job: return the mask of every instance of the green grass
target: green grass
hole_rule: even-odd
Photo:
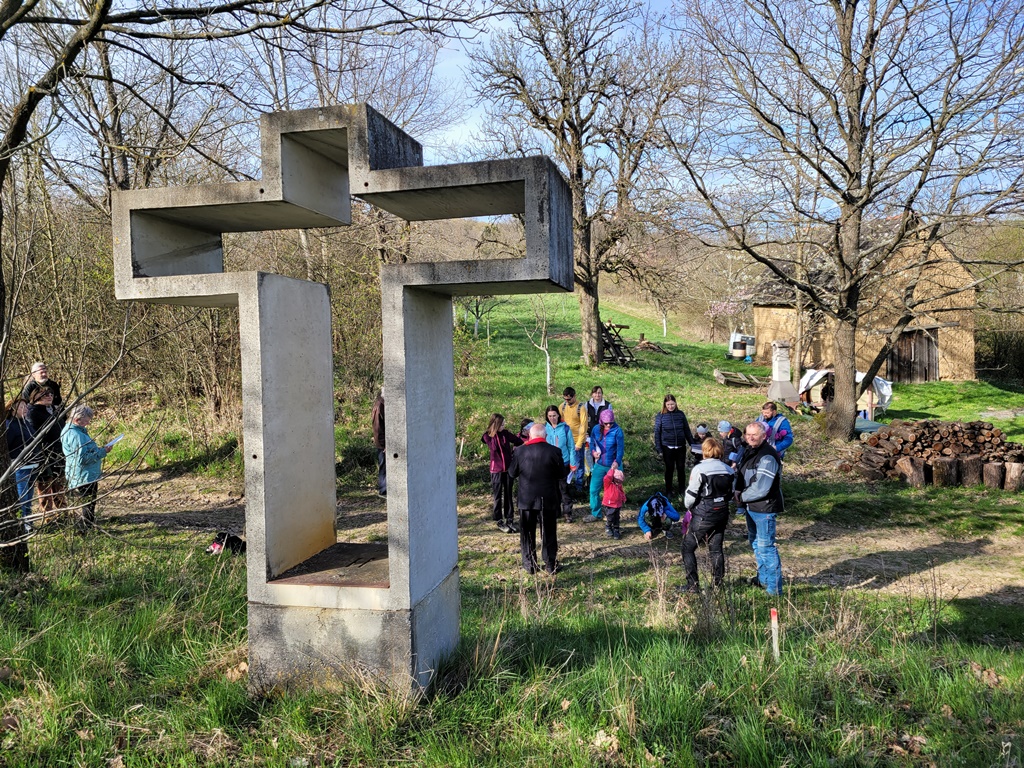
[[[552,584],[518,575],[511,546],[497,552],[461,546],[462,643],[439,672],[434,692],[422,699],[386,692],[365,679],[329,692],[250,698],[239,670],[247,644],[244,559],[202,555],[209,534],[162,529],[124,519],[85,539],[59,531],[32,540],[33,575],[0,577],[0,716],[12,718],[0,733],[0,766],[410,765],[427,766],[1021,766],[1024,725],[1024,614],[1014,591],[961,600],[938,583],[909,596],[869,589],[843,589],[798,576],[777,602],[733,579],[716,594],[679,602],[671,588],[680,580],[661,540],[650,548],[651,558],[615,551],[577,560]],[[793,418],[798,441],[787,464],[787,516],[805,532],[857,532],[894,539],[927,530],[943,543],[918,554],[931,563],[919,573],[926,582],[935,561],[955,556],[989,537],[1024,537],[1024,516],[1017,496],[981,489],[913,489],[890,483],[871,485],[828,473],[831,458],[811,419]],[[651,424],[665,392],[674,392],[693,422],[748,419],[758,412],[759,393],[714,384],[712,368],[752,369],[724,358],[724,347],[661,337],[660,326],[605,310],[605,318],[630,325],[627,339],[643,332],[671,354],[644,353],[637,369],[590,371],[581,362],[572,300],[549,298],[556,393],[569,383],[583,395],[600,382],[626,432],[629,505],[661,486],[660,467],[653,458]],[[492,320],[492,343],[462,341],[470,371],[456,385],[457,441],[465,440],[459,474],[462,527],[471,527],[486,491],[486,454],[478,439],[494,409],[515,421],[561,399],[544,391],[544,357],[527,343],[511,315],[523,302],[510,304]],[[973,419],[990,407],[1015,408],[1022,395],[972,383],[900,388],[890,417]],[[342,404],[336,457],[342,494],[366,495],[374,475],[367,402]],[[202,444],[178,428],[165,430],[154,448],[154,467],[200,473],[239,453],[229,438]],[[767,610],[777,604],[783,631],[780,661],[772,659]],[[748,551],[744,541],[727,542],[727,557]]]

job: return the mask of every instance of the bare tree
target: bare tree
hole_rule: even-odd
[[[702,236],[758,260],[835,324],[836,398],[828,417],[828,434],[836,440],[850,437],[856,416],[855,347],[859,323],[883,295],[894,315],[883,345],[863,379],[869,384],[900,335],[936,296],[920,279],[934,266],[933,244],[952,229],[1018,207],[1022,185],[1022,65],[1024,10],[1017,0],[871,0],[752,0],[695,0],[689,20],[690,46],[705,56],[702,82],[689,88],[672,118],[665,120],[666,136],[696,202],[688,211],[705,222]],[[815,273],[829,278],[816,282],[792,265],[798,261],[819,265]],[[936,287],[940,295],[953,289]]]
[[[465,0],[359,0],[351,4],[311,0],[236,0],[220,3],[188,2],[163,6],[146,3],[115,4],[106,0],[84,5],[57,0],[43,4],[35,0],[0,0],[0,197],[0,247],[9,252],[6,214],[16,208],[11,199],[12,170],[20,154],[60,132],[62,141],[50,143],[70,155],[94,182],[99,174],[105,183],[90,187],[67,163],[50,163],[50,171],[94,207],[104,208],[108,189],[149,183],[173,154],[197,145],[195,133],[178,119],[182,110],[196,114],[195,126],[204,131],[211,125],[205,105],[217,100],[196,96],[223,93],[238,83],[224,54],[224,43],[278,30],[329,35],[335,40],[381,32],[382,41],[412,29],[443,34],[455,23],[474,19]],[[0,339],[8,338],[17,307],[14,276],[7,261],[0,273]],[[101,135],[103,148],[93,162],[91,153],[75,153],[72,132],[78,114],[89,115],[78,127]],[[28,561],[11,554],[17,549],[0,547],[0,567],[25,568]],[[131,124],[153,127],[146,134],[158,140],[149,145],[131,142]],[[0,507],[13,508],[13,491],[3,490]],[[8,466],[5,445],[0,440],[0,467]],[[0,374],[6,369],[6,345],[0,348]]]
[[[659,117],[667,99],[677,85],[677,71],[656,23],[643,17],[633,0],[503,0],[499,7],[511,14],[505,25],[493,32],[489,45],[476,47],[471,54],[480,99],[485,102],[489,135],[502,143],[502,152],[550,152],[565,171],[572,196],[575,276],[581,319],[583,357],[592,364],[601,363],[599,280],[601,272],[615,272],[632,256],[627,237],[643,225],[638,192],[644,181],[645,165],[654,149]]]

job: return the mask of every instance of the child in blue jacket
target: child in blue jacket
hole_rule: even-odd
[[[650,540],[661,532],[665,533],[666,538],[672,538],[672,524],[680,521],[680,515],[665,495],[658,491],[641,506],[638,515],[638,524],[643,533],[646,540]]]

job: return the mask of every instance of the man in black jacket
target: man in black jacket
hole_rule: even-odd
[[[784,511],[784,500],[781,488],[782,462],[775,448],[767,442],[764,422],[752,422],[746,427],[745,436],[747,447],[738,465],[735,498],[738,507],[737,512],[745,513],[749,541],[754,552],[758,570],[757,583],[771,595],[780,595],[782,586],[782,569],[776,542],[776,517]]]
[[[37,361],[31,367],[30,376],[25,379],[21,397],[26,403],[30,403],[32,394],[36,390],[42,387],[48,387],[53,393],[53,406],[59,410],[63,402],[60,384],[49,378],[47,365],[41,361]]]
[[[528,441],[514,451],[508,472],[511,478],[519,478],[517,504],[520,511],[520,536],[523,568],[529,573],[535,573],[538,565],[536,554],[536,531],[539,520],[541,526],[542,546],[541,553],[545,569],[550,575],[557,571],[557,519],[561,502],[560,482],[568,472],[559,449],[545,442],[545,424],[535,422],[530,428]]]

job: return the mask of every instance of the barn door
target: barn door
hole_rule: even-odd
[[[916,330],[906,332],[901,335],[887,360],[887,369],[888,377],[892,382],[911,383],[919,383],[938,380],[938,330]]]

